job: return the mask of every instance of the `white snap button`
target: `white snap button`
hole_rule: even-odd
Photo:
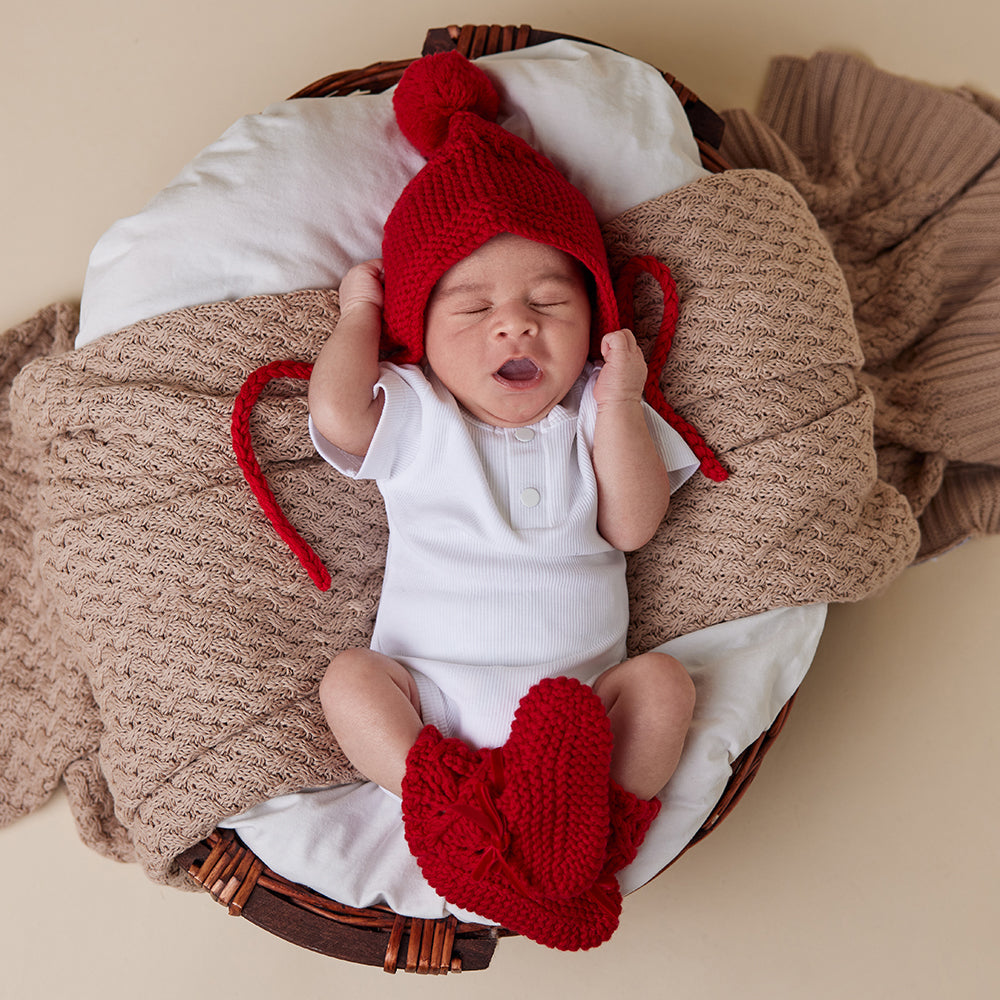
[[[518,441],[525,442],[530,442],[535,437],[535,431],[529,427],[519,427],[514,430],[514,436]]]
[[[523,506],[531,508],[538,505],[541,499],[541,495],[537,489],[530,487],[523,490],[520,495],[520,500]]]

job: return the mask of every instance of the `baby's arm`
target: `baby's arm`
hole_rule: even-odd
[[[371,260],[353,267],[345,276],[340,287],[341,317],[333,333],[317,357],[309,383],[309,409],[314,425],[327,440],[345,452],[362,457],[367,453],[382,411],[383,395],[373,396],[374,386],[380,376],[378,356],[384,295],[381,277],[382,260]]]
[[[634,551],[651,539],[665,515],[669,502],[669,477],[646,425],[642,404],[642,396],[647,370],[643,355],[630,331],[620,330],[605,336],[601,345],[605,363],[595,385],[594,393],[598,408],[594,436],[593,461],[598,487],[598,528],[605,540],[622,551]]]

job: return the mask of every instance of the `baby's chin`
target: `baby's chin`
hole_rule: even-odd
[[[564,397],[539,404],[533,404],[526,400],[516,400],[504,401],[508,405],[458,400],[460,407],[473,418],[485,424],[498,428],[513,429],[537,424],[550,414]]]
[[[519,357],[505,363],[494,372],[474,378],[450,379],[446,370],[445,377],[430,364],[429,369],[440,383],[452,396],[465,413],[484,424],[500,428],[518,428],[538,423],[550,414],[569,394],[579,377],[579,373],[570,374],[557,366],[549,367],[533,359]]]

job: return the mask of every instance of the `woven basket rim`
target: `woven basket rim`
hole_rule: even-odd
[[[456,49],[470,58],[528,47],[557,39],[568,39],[608,48],[601,43],[577,36],[534,28],[523,25],[450,25],[444,28],[432,28],[427,33],[421,55]],[[376,62],[362,68],[339,71],[320,78],[292,94],[289,99],[346,96],[357,93],[380,93],[396,84],[405,70],[418,57]],[[709,171],[716,172],[728,169],[729,165],[719,151],[724,131],[724,120],[691,90],[669,72],[657,69],[678,97],[691,125],[703,164]]]

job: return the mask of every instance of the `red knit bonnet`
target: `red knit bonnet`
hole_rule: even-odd
[[[382,249],[385,275],[384,315],[391,347],[386,359],[398,363],[418,363],[424,356],[424,312],[432,290],[444,273],[496,235],[509,233],[560,249],[579,260],[593,277],[596,290],[594,309],[594,348],[604,334],[618,328],[618,311],[599,225],[588,201],[544,156],[494,122],[500,105],[497,90],[484,71],[455,51],[427,56],[411,63],[398,84],[393,100],[397,121],[404,135],[429,160],[403,191],[386,222]]]

